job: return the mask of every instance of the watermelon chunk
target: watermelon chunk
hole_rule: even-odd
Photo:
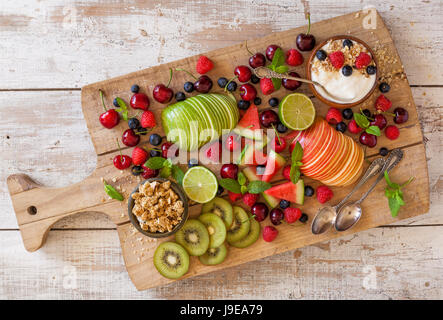
[[[269,152],[265,170],[263,175],[262,176],[262,181],[269,182],[278,171],[279,170],[285,165],[286,161],[287,160],[273,150],[271,148],[271,151]]]
[[[261,180],[261,178],[256,172],[256,168],[255,166],[251,166],[244,169],[243,168],[243,172],[246,177],[250,182],[253,181],[257,181]],[[272,209],[278,207],[280,202],[280,200],[272,196],[266,194],[262,192],[261,194],[263,197],[265,201]]]
[[[245,137],[249,139],[258,140],[263,140],[263,134],[260,126],[258,110],[257,106],[252,104],[241,119],[236,126],[233,131],[239,135]]]
[[[285,200],[296,203],[303,206],[304,200],[304,182],[300,178],[296,184],[289,182],[274,186],[263,192],[266,194],[272,196],[276,198]]]
[[[256,149],[252,146],[250,145],[246,145],[241,154],[237,162],[237,164],[244,165],[262,165],[266,163],[267,161],[267,156],[261,151]]]

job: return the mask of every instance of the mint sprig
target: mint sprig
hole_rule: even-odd
[[[388,186],[385,189],[385,195],[388,199],[389,206],[392,217],[396,217],[400,209],[405,203],[403,197],[403,193],[401,189],[413,181],[413,177],[409,178],[408,181],[402,184],[393,183],[390,179],[387,171],[385,171],[384,174],[385,179]]]
[[[378,126],[370,125],[370,123],[367,117],[364,115],[360,113],[354,113],[354,119],[359,127],[363,129],[369,134],[375,135],[376,136],[380,136],[381,134],[380,129]]]
[[[116,98],[117,103],[119,106],[120,107],[116,109],[116,111],[122,114],[122,118],[126,121],[128,120],[128,109],[126,104],[121,98],[117,97]]]
[[[228,178],[222,179],[219,180],[219,184],[225,189],[231,192],[239,194],[251,193],[252,194],[258,194],[268,189],[272,186],[271,184],[263,181],[251,181],[246,185],[247,180],[243,173],[240,172],[238,175],[238,179],[236,180]]]
[[[297,183],[299,179],[301,174],[300,172],[300,168],[303,164],[301,161],[303,157],[303,149],[300,143],[297,141],[291,155],[291,163],[290,176],[291,182],[295,184]]]
[[[151,157],[146,161],[144,165],[149,168],[155,170],[160,170],[159,176],[165,178],[169,178],[171,175],[177,183],[181,185],[184,177],[184,173],[180,167],[176,165],[172,164],[171,159],[167,159],[160,157]]]
[[[107,184],[105,180],[103,180],[104,185],[104,189],[108,196],[119,201],[123,201],[124,199],[124,197],[112,186],[108,184]]]
[[[281,48],[277,48],[275,52],[271,63],[268,67],[270,69],[276,72],[281,74],[286,73],[289,69],[285,64],[285,57],[282,49]],[[271,79],[275,90],[281,89],[280,88],[282,83],[282,79],[272,78]]]

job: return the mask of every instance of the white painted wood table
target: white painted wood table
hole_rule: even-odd
[[[343,238],[264,259],[221,272],[206,275],[137,293],[127,274],[122,260],[118,238],[114,225],[103,216],[91,213],[64,220],[54,226],[44,247],[35,253],[25,252],[6,187],[6,176],[21,171],[47,186],[62,186],[83,180],[95,167],[95,154],[81,113],[80,86],[158,64],[305,24],[304,11],[310,10],[313,22],[363,9],[366,1],[352,0],[292,1],[223,1],[210,0],[188,1],[117,1],[107,4],[101,1],[39,1],[17,0],[1,2],[0,10],[0,155],[0,299],[37,298],[125,299],[212,298],[280,299],[339,298],[412,299],[443,298],[443,233],[442,124],[443,76],[441,55],[443,51],[443,1],[437,0],[369,1],[377,8],[391,32],[404,64],[418,109],[425,139],[431,191],[431,205],[429,214]]]

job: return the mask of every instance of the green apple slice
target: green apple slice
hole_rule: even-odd
[[[188,147],[188,151],[191,151],[197,149],[199,145],[198,141],[199,135],[198,127],[197,126],[198,120],[193,114],[190,109],[186,108],[186,105],[182,104],[181,109],[182,113],[185,118],[186,122],[186,126],[189,130],[188,137],[189,138],[188,143],[189,143]]]
[[[211,123],[211,129],[215,130],[214,135],[219,136],[220,134],[220,128],[219,124],[218,119],[214,113],[216,112],[214,110],[211,106],[205,99],[202,99],[201,95],[199,95],[192,98],[192,102],[193,102],[195,107],[198,108],[207,113],[209,122]],[[215,138],[211,138],[212,141]]]
[[[214,125],[214,129],[220,137],[221,133],[222,127],[222,122],[221,117],[219,113],[220,113],[217,107],[213,105],[214,104],[207,99],[203,97],[205,96],[203,95],[198,95],[200,96],[196,96],[196,97],[201,104],[207,109],[211,115]]]
[[[227,128],[227,120],[223,107],[218,100],[217,100],[211,95],[202,95],[202,99],[204,99],[214,108],[215,112],[218,116],[220,121],[220,129],[222,130]],[[222,131],[220,131],[221,135]]]
[[[237,124],[239,119],[239,113],[238,108],[237,108],[235,99],[226,95],[218,94],[214,96],[220,100],[227,109],[230,120],[229,129],[233,129]]]

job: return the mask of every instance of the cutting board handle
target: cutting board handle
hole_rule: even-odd
[[[61,188],[46,188],[32,180],[29,176],[22,174],[15,174],[8,177],[7,182],[13,205],[25,248],[29,251],[35,251],[43,245],[50,229],[52,225],[61,219],[82,212],[93,211],[97,211],[97,206],[103,205],[103,197],[97,196],[97,188],[103,189],[103,184],[94,173],[84,180],[76,184]]]

